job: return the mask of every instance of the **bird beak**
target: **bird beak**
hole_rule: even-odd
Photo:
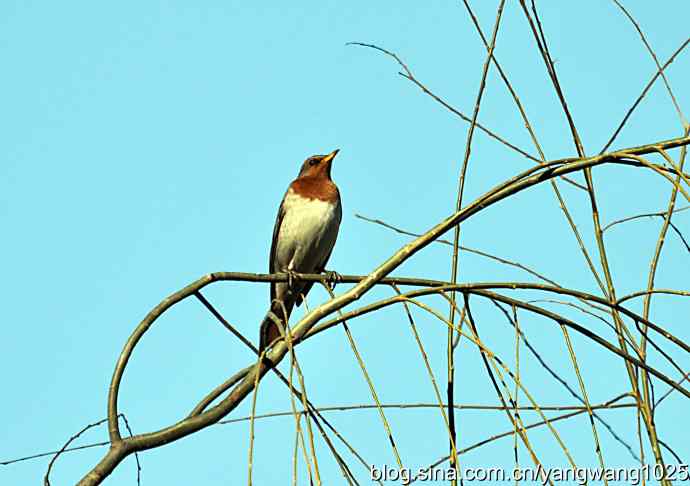
[[[339,151],[339,149],[337,149],[332,152],[324,157],[322,160],[322,162],[331,163],[332,161],[338,153]]]

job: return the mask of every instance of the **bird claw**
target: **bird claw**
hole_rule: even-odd
[[[342,276],[338,273],[335,271],[323,271],[326,275],[326,283],[331,290],[334,290],[337,284],[338,283],[342,281]]]
[[[287,281],[288,289],[291,291],[294,287],[294,282],[296,278],[296,274],[297,273],[292,270],[289,269],[285,270],[285,274],[286,273],[288,278]]]

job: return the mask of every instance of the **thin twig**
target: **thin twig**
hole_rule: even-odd
[[[604,232],[610,228],[616,225],[635,220],[648,217],[665,217],[667,211],[658,211],[660,212],[648,213],[640,214],[616,220],[608,224],[602,228],[602,232]],[[690,209],[690,205],[674,209],[673,214],[674,214]]]
[[[660,64],[656,54],[648,42],[639,24],[622,4],[617,0],[612,0],[631,22],[638,33],[644,45],[651,56],[655,64],[669,94],[671,100],[677,112],[683,128],[688,127],[688,123],[674,95],[667,78],[664,72],[664,68]]]
[[[496,434],[471,445],[460,450],[459,454],[465,454],[482,446],[513,434],[513,429],[511,429],[502,433]],[[530,424],[525,426],[525,430],[529,430],[535,428],[555,422],[571,418],[586,412],[586,410],[577,411],[551,418],[548,421],[544,420]],[[436,467],[449,460],[450,456],[446,456],[429,465],[426,469],[431,469]],[[608,403],[612,403],[625,397],[627,394],[615,398]],[[410,483],[417,481],[417,478],[413,478]]]
[[[398,466],[402,471],[403,465],[390,425],[380,404],[378,394],[366,368],[360,352],[357,347],[351,332],[344,319],[342,326],[345,332],[354,355],[366,381],[373,399],[378,406],[379,414]],[[331,289],[327,284],[322,284],[333,298],[336,298]]]
[[[213,424],[220,420],[233,410],[252,392],[257,375],[262,377],[286,356],[288,350],[285,343],[280,341],[272,347],[267,359],[256,364],[239,384],[215,406],[196,416],[186,417],[174,424],[159,430],[122,439],[117,421],[119,389],[126,366],[137,344],[158,318],[170,308],[211,283],[222,280],[271,281],[287,281],[288,275],[261,276],[220,272],[203,277],[165,299],[150,311],[134,330],[128,339],[117,361],[109,389],[108,404],[108,427],[112,446],[96,466],[81,479],[79,486],[92,486],[101,483],[124,458],[136,451],[141,451],[172,442]],[[630,155],[642,155],[689,144],[690,138],[681,137],[675,139],[632,148],[595,157],[557,160],[526,170],[493,188],[459,211],[451,215],[430,229],[422,236],[406,244],[350,289],[313,309],[292,327],[294,342],[299,342],[318,321],[360,298],[376,285],[382,284],[388,275],[423,248],[465,220],[505,199],[553,178],[569,174],[600,165],[617,164],[651,169],[647,165],[630,158]],[[679,387],[665,375],[581,328],[588,337],[630,363],[644,367],[657,377],[674,386],[685,395],[690,396],[690,392]],[[534,312],[548,314],[544,309],[536,309],[521,302],[519,306]],[[658,170],[676,174],[678,170],[661,166]],[[325,277],[318,275],[311,277],[315,281],[323,281]],[[512,303],[507,297],[500,296],[505,302]],[[388,281],[386,284],[403,282]]]
[[[487,51],[487,55],[482,68],[482,73],[479,87],[465,145],[465,151],[459,176],[455,212],[461,211],[463,202],[464,190],[471,152],[472,142],[485,87],[487,76],[496,42],[503,11],[505,0],[500,0],[497,10],[490,43]],[[453,405],[454,395],[454,376],[455,372],[454,357],[454,344],[455,302],[455,293],[451,291],[450,298],[449,320],[451,324],[448,329],[447,340],[447,399],[449,404]],[[449,448],[451,452],[451,464],[460,477],[455,445],[457,441],[454,410],[449,408],[449,425],[450,429],[449,442]],[[454,227],[452,259],[451,264],[451,283],[456,284],[458,275],[458,250],[460,243],[460,223]],[[450,484],[454,486],[458,483],[453,479]]]
[[[68,446],[85,432],[106,422],[109,419],[105,418],[96,422],[89,424],[81,429],[81,430],[69,438],[62,448],[55,453],[54,456],[49,463],[47,470],[44,477],[44,486],[50,486],[49,476],[54,464],[60,455],[67,450]],[[5,461],[3,465],[21,461],[26,459],[17,459],[15,460]],[[41,457],[47,454],[37,454],[39,455],[30,456],[29,458]]]
[[[467,123],[471,123],[471,118],[467,116],[452,106],[444,100],[435,94],[416,78],[406,63],[404,63],[398,55],[382,47],[372,44],[360,42],[349,42],[345,45],[352,45],[370,48],[381,52],[393,58],[402,68],[405,72],[398,72],[401,76],[410,81],[422,90],[426,94],[436,101],[451,112],[459,117]],[[511,143],[479,123],[475,123],[476,127],[499,142],[525,157],[539,164],[540,160],[527,152]]]
[[[690,42],[690,36],[673,53],[659,70],[657,70],[645,87],[643,89],[641,93],[626,113],[611,137],[603,147],[600,152],[601,155],[609,149],[620,133],[634,111],[645,97],[656,80],[686,47]]]

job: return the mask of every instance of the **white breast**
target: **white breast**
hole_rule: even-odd
[[[295,193],[290,189],[286,195],[283,205],[284,216],[280,227],[275,257],[276,268],[281,270],[288,269],[304,272],[310,272],[325,261],[335,242],[341,217],[341,209],[339,204],[333,204],[316,199],[305,198]]]

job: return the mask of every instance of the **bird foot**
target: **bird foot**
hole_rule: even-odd
[[[327,270],[323,272],[326,274],[326,283],[331,290],[334,290],[337,284],[338,283],[342,281],[342,276],[338,273],[335,271],[329,271]]]
[[[291,292],[293,290],[294,286],[294,282],[296,278],[297,272],[294,271],[290,269],[288,269],[284,271],[286,273],[288,278],[287,282],[288,288]]]

